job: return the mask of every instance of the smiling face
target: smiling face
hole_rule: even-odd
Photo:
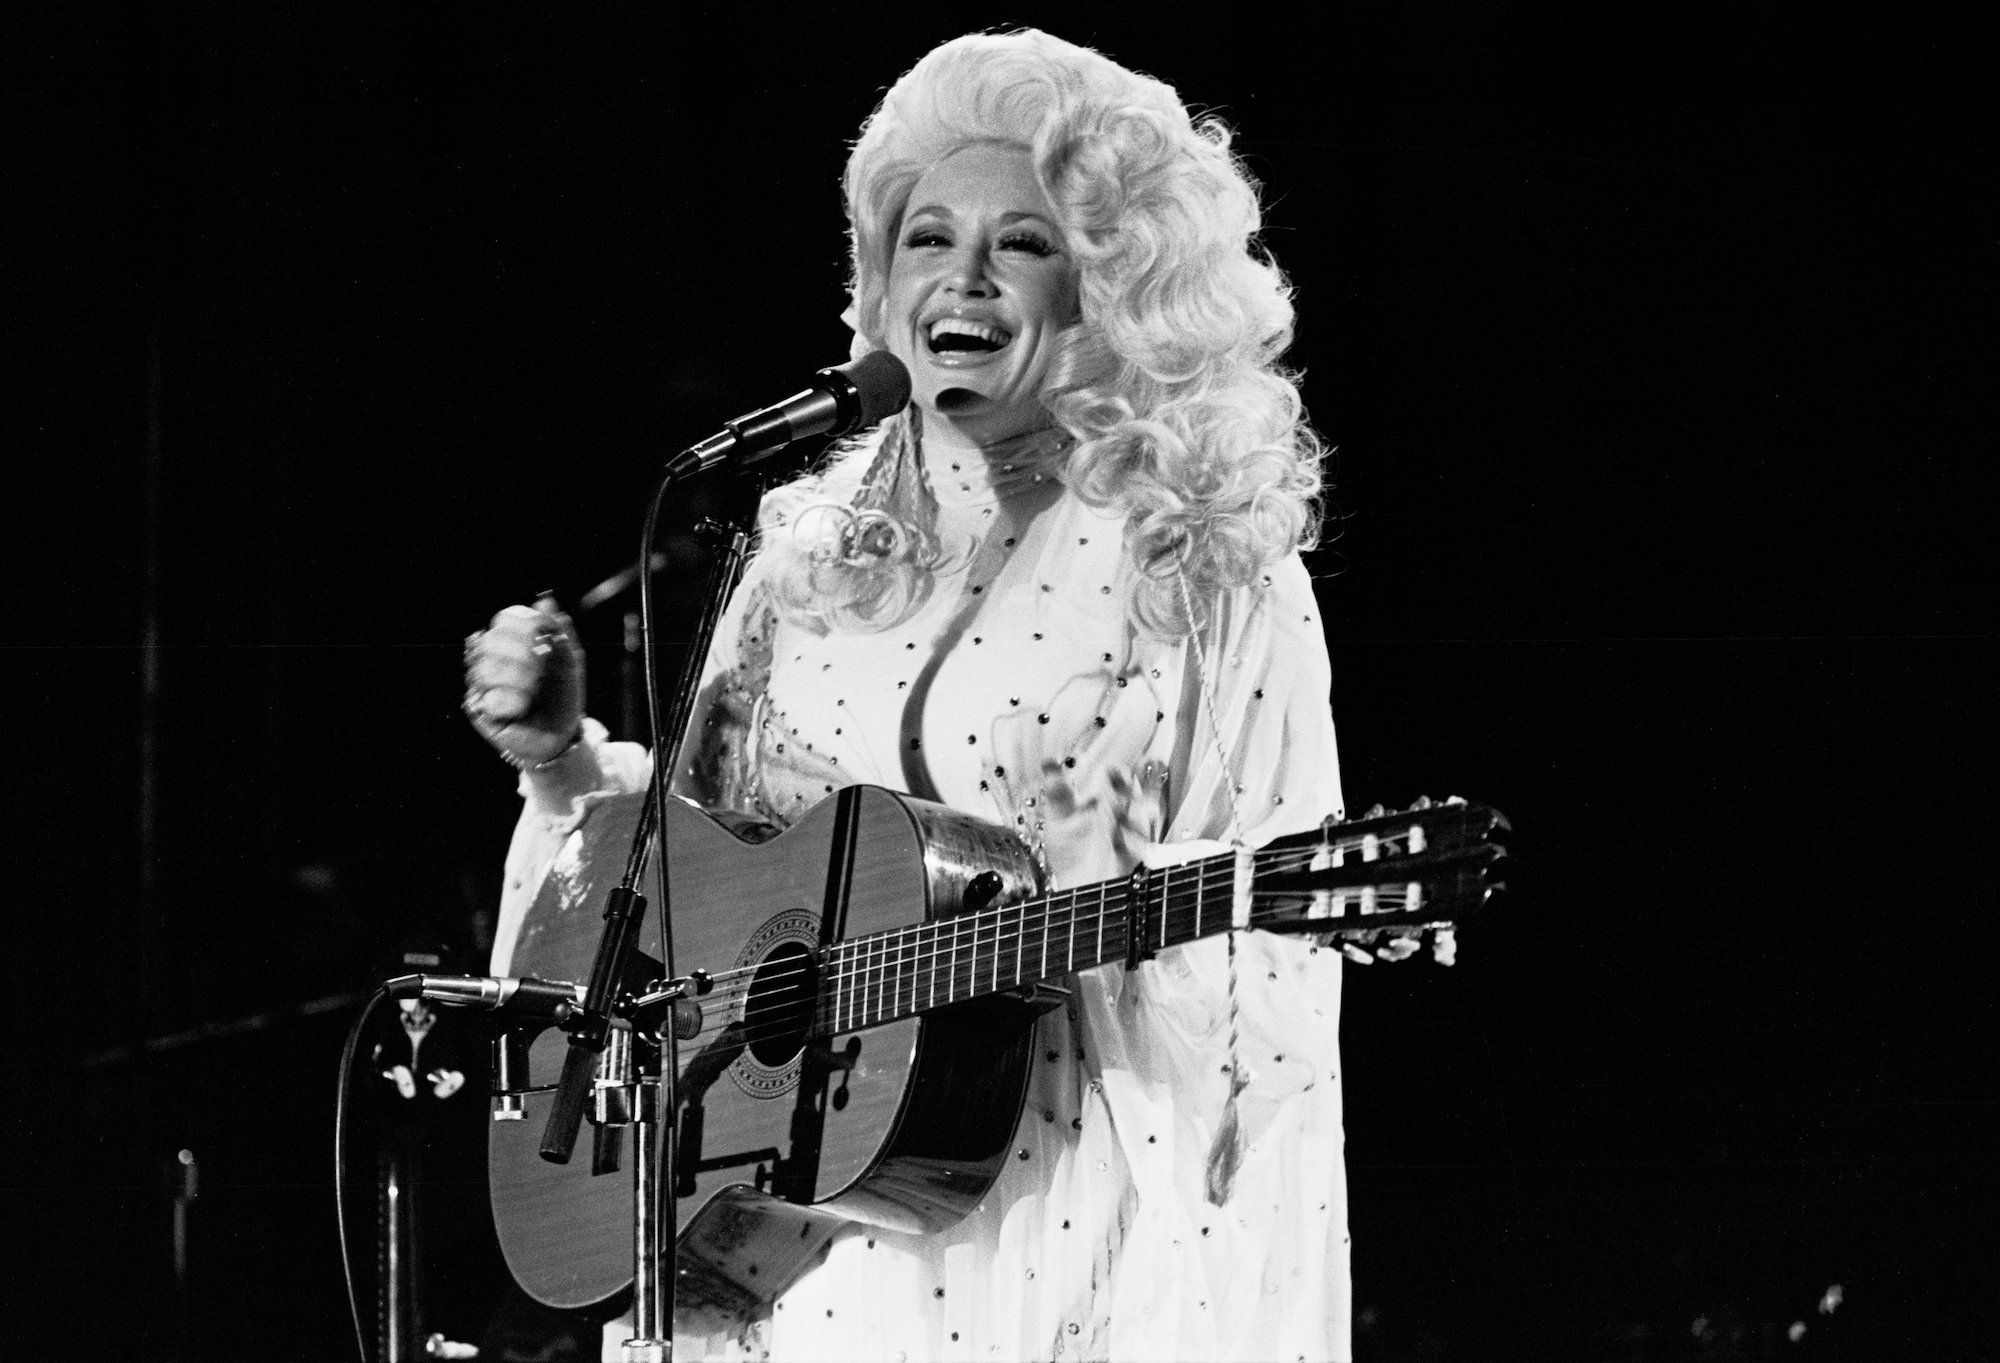
[[[881,316],[884,341],[912,374],[914,400],[979,444],[990,444],[1047,423],[1038,395],[1060,332],[1077,318],[1076,272],[1026,151],[993,143],[963,148],[933,166],[915,184],[896,239]]]

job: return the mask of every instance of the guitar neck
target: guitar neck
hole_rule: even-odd
[[[1326,830],[1277,842],[1243,859],[1230,853],[837,944],[821,960],[816,1026],[824,1035],[853,1031],[1119,961],[1135,962],[1165,948],[1244,926],[1306,931],[1401,925],[1452,918],[1454,896],[1485,898],[1484,858],[1468,863],[1462,854],[1424,855],[1421,835],[1397,840],[1359,827],[1350,834]],[[1235,913],[1254,891],[1257,898],[1240,925]],[[1389,861],[1376,861],[1385,849],[1405,853]]]
[[[1171,933],[1168,913],[1133,916],[1134,886],[1129,880],[1107,882],[843,943],[829,950],[821,964],[820,1024],[828,1034],[851,1031],[1048,980],[1125,958],[1134,934]],[[1155,948],[1190,939],[1192,933],[1161,937]]]

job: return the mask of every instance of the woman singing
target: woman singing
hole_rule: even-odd
[[[868,782],[944,803],[1014,830],[1059,887],[1311,827],[1341,809],[1326,648],[1300,549],[1314,539],[1321,453],[1281,359],[1293,319],[1284,278],[1259,247],[1257,195],[1218,122],[1193,119],[1170,87],[1038,31],[949,41],[898,81],[866,124],[845,171],[856,349],[893,352],[914,379],[910,408],[763,503],[757,552],[721,625],[673,788],[703,805],[786,826],[838,787]],[[1301,941],[1243,931],[1170,949],[1133,971],[1111,966],[1073,977],[1069,1003],[1039,1020],[1027,1102],[1004,1170],[980,1206],[951,1229],[919,1237],[854,1226],[761,1318],[727,1338],[682,1339],[685,1352],[787,1359],[1347,1359],[1349,1273],[1338,1056],[1339,953]],[[470,643],[467,706],[479,731],[524,773],[494,971],[505,974],[521,917],[551,859],[603,793],[641,789],[649,758],[581,715],[581,656],[566,621],[547,608],[510,607]]]

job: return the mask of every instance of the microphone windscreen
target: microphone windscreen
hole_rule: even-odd
[[[873,426],[904,408],[911,398],[911,380],[904,363],[886,351],[876,350],[836,368],[847,375],[856,388],[860,404],[860,414],[856,429]]]

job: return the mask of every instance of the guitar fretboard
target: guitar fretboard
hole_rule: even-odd
[[[823,1035],[852,1031],[1003,991],[1035,984],[1230,929],[1236,888],[1236,857],[1232,854],[1150,871],[1142,880],[1110,881],[839,944],[823,957],[816,1023]],[[1339,920],[1349,914],[1414,908],[1422,889],[1412,881],[1294,895],[1316,901],[1312,917]],[[1268,848],[1254,857],[1259,875],[1338,861],[1342,847]],[[1251,912],[1250,927],[1276,911],[1267,907]],[[1135,934],[1142,951],[1129,951]]]

